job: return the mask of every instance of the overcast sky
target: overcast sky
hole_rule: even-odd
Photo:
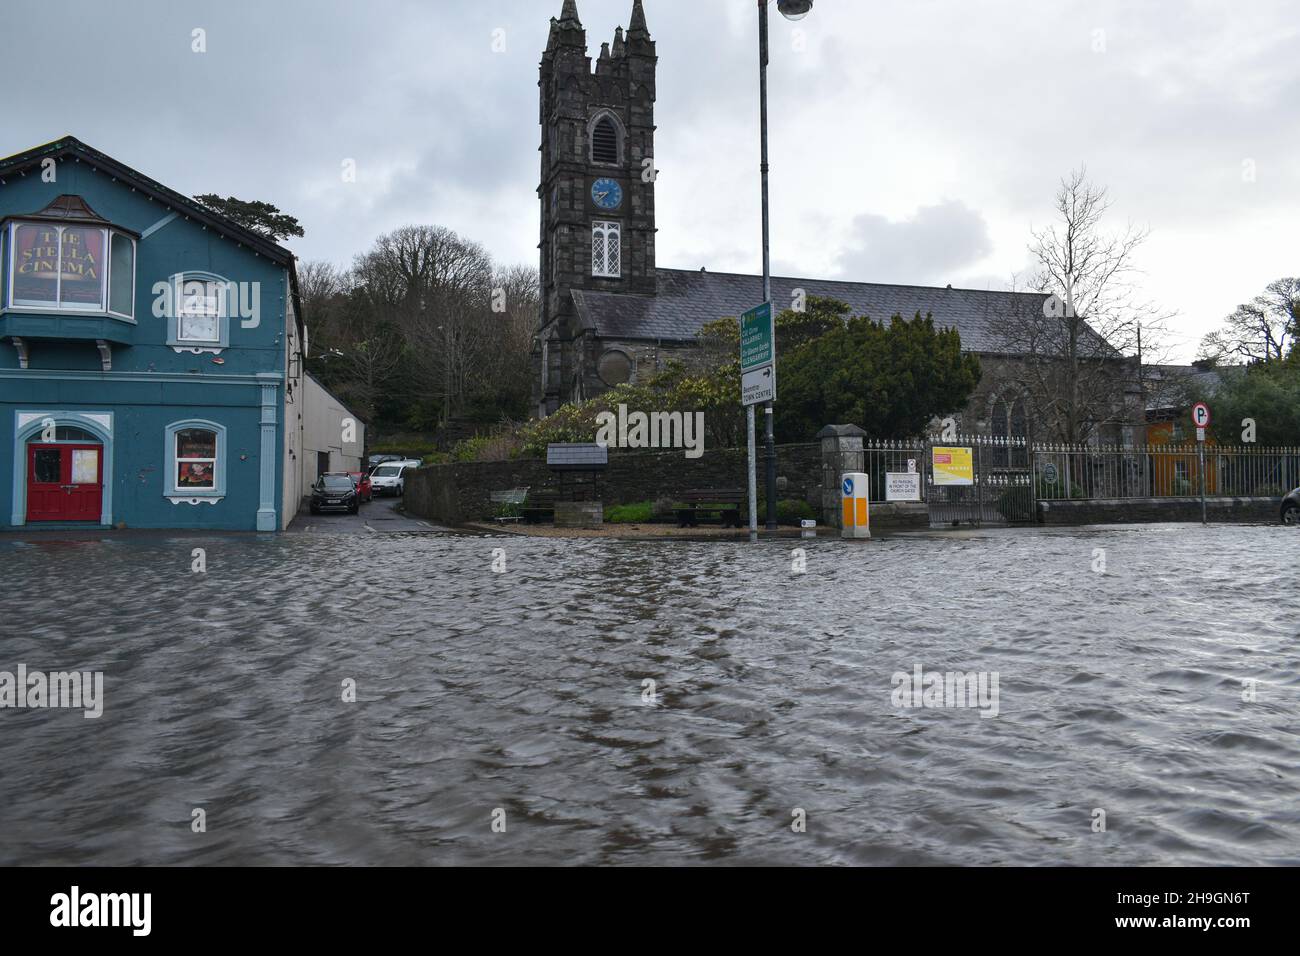
[[[884,282],[1000,288],[1026,268],[1029,230],[1049,221],[1055,182],[1080,163],[1111,192],[1113,225],[1147,224],[1153,233],[1139,260],[1146,294],[1179,313],[1174,327],[1178,358],[1191,359],[1198,337],[1274,278],[1300,272],[1296,225],[1300,180],[1300,23],[1295,0],[985,0],[818,0],[811,16],[794,25],[772,14],[773,267],[780,274]],[[0,49],[8,80],[0,111],[0,153],[7,155],[70,133],[185,194],[211,192],[270,201],[302,220],[307,237],[288,243],[300,257],[347,264],[382,232],[409,223],[440,223],[483,243],[498,261],[536,263],[538,153],[537,64],[560,0],[117,0],[47,0],[5,20]],[[753,0],[644,0],[660,59],[657,108],[659,266],[751,272],[760,270],[756,12]],[[632,0],[578,0],[592,54],[628,20]],[[191,52],[195,28],[206,30],[207,53]],[[355,159],[357,182],[343,182],[341,167]]]

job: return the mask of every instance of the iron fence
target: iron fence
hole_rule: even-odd
[[[1204,469],[1206,497],[1282,496],[1300,484],[1300,449],[1283,447],[1167,445],[1076,445],[1046,443],[1033,445],[1034,494],[1037,500],[1200,497],[1202,466]]]
[[[1204,445],[1132,445],[1031,443],[1023,438],[969,435],[894,441],[864,439],[861,470],[869,475],[871,501],[885,502],[887,473],[914,471],[920,475],[921,501],[926,504],[932,526],[1006,524],[1034,521],[1039,500],[1088,499],[1199,498],[1203,467],[1206,497],[1281,496],[1300,485],[1300,448]],[[948,459],[959,458],[962,465],[954,471],[950,460],[936,473],[935,450],[951,450]]]
[[[871,488],[870,497],[872,501],[881,502],[886,500],[886,474],[891,473],[904,473],[912,471],[922,475],[922,500],[926,498],[926,477],[928,473],[929,449],[925,442],[918,440],[905,440],[895,441],[864,439],[862,471],[868,475]]]

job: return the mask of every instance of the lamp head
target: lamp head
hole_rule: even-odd
[[[812,10],[813,0],[777,0],[777,7],[782,16],[790,20],[800,20]]]

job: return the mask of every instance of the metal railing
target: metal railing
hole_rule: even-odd
[[[878,502],[885,500],[886,473],[903,473],[913,470],[922,475],[922,499],[926,499],[929,467],[929,448],[923,440],[901,440],[897,441],[864,439],[863,458],[863,471],[869,476],[871,487],[871,500]]]
[[[1198,445],[1077,445],[1042,443],[1032,446],[1035,497],[1039,500],[1200,497],[1201,491],[1202,451],[1204,456],[1205,493],[1207,497],[1281,496],[1300,485],[1300,448],[1277,447]]]

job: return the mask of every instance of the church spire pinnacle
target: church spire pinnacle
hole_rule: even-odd
[[[622,57],[626,51],[623,28],[620,25],[616,30],[612,49],[612,53],[615,58]]]
[[[576,4],[576,0],[564,0],[563,8],[559,22],[562,28],[574,28],[581,29],[582,25],[579,16]]]
[[[631,18],[627,35],[628,39],[650,39],[650,34],[648,29],[642,0],[634,0]]]

